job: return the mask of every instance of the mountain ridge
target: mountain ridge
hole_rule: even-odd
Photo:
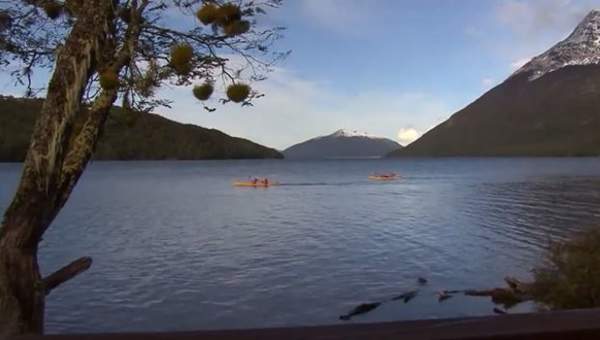
[[[379,158],[383,157],[393,150],[400,148],[402,146],[392,140],[385,138],[373,136],[366,133],[353,130],[340,129],[331,134],[315,137],[288,147],[283,152],[286,159],[342,159]]]
[[[150,113],[132,113],[116,107],[111,110],[93,157],[96,160],[164,160],[169,159],[180,160],[223,159],[263,158],[283,158],[282,154],[274,149],[263,146],[242,138],[233,137],[215,129],[209,129],[194,125],[175,122],[159,115]],[[43,100],[39,99],[18,98],[2,96],[0,100],[0,161],[23,161],[28,147],[31,133]]]
[[[389,157],[417,156],[600,156],[600,76],[600,11],[591,11],[568,37],[533,59],[499,85],[493,88],[403,149],[390,153]]]
[[[529,79],[534,80],[554,71],[567,66],[596,64],[600,63],[600,10],[591,10],[584,18],[567,38],[559,42],[543,53],[535,57],[518,70],[514,72],[512,76],[524,73],[530,73]]]

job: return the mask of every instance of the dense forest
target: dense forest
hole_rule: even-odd
[[[278,158],[283,158],[279,152],[244,139],[232,137],[214,129],[208,129],[192,125],[177,123],[155,114],[134,112],[115,107],[111,112],[93,158],[99,160],[152,160],[175,159],[187,160],[208,159]],[[27,150],[34,123],[43,102],[41,99],[30,99],[7,97],[0,97],[0,161],[23,161]]]
[[[600,88],[597,84],[600,77],[600,65],[576,65],[562,68],[533,81],[529,81],[527,73],[515,75],[486,93],[474,102],[403,149],[393,152],[392,156],[578,156],[600,156]]]

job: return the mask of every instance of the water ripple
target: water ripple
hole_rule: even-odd
[[[567,237],[573,230],[600,222],[600,159],[446,159],[308,162],[259,161],[93,163],[42,244],[41,263],[45,273],[86,254],[95,258],[93,268],[48,297],[48,332],[138,331],[179,330],[328,324],[339,322],[337,316],[360,302],[389,297],[414,288],[417,275],[430,278],[430,285],[410,304],[389,304],[358,320],[377,321],[490,314],[492,308],[482,300],[458,299],[440,305],[433,297],[435,290],[494,286],[507,274],[527,276],[550,240]],[[6,207],[17,182],[20,164],[0,164],[0,208]],[[249,175],[268,176],[284,185],[263,190],[231,188],[231,180]],[[365,176],[377,171],[394,171],[403,174],[402,180],[388,183],[369,182]]]

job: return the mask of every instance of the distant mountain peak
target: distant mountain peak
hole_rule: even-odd
[[[600,10],[595,9],[589,12],[570,35],[564,40],[560,42],[544,53],[534,58],[520,69],[515,72],[512,76],[525,73],[529,74],[529,80],[535,80],[549,73],[570,65],[579,65],[600,64]]]
[[[328,136],[335,137],[363,137],[374,138],[367,133],[356,130],[354,130],[344,129],[340,129]]]
[[[374,137],[366,133],[356,130],[340,129],[331,134],[310,139],[292,146],[283,151],[286,158],[295,159],[347,159],[380,158],[401,147],[397,142],[389,139],[378,137]]]
[[[596,10],[589,13],[568,37],[528,63],[515,73],[519,75],[496,86],[406,147],[393,152],[390,156],[600,156],[600,117],[598,110],[600,103],[600,61],[600,11]],[[570,65],[579,67],[566,67]]]

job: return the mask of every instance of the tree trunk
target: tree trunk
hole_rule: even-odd
[[[41,277],[37,261],[38,244],[42,236],[67,200],[88,161],[108,112],[116,97],[116,91],[101,94],[100,103],[94,103],[96,110],[92,110],[84,128],[74,137],[73,125],[75,118],[82,111],[81,104],[82,95],[93,74],[107,60],[107,53],[114,57],[113,25],[115,8],[112,0],[69,1],[76,7],[74,13],[76,21],[64,45],[57,53],[56,65],[48,87],[47,96],[34,129],[28,153],[23,166],[22,177],[12,202],[5,213],[0,230],[0,337],[20,334],[43,333],[44,310],[45,296],[49,291]],[[80,269],[89,267],[89,261],[74,263]],[[53,274],[53,286],[61,283],[60,275]],[[63,270],[70,275],[79,270]]]

